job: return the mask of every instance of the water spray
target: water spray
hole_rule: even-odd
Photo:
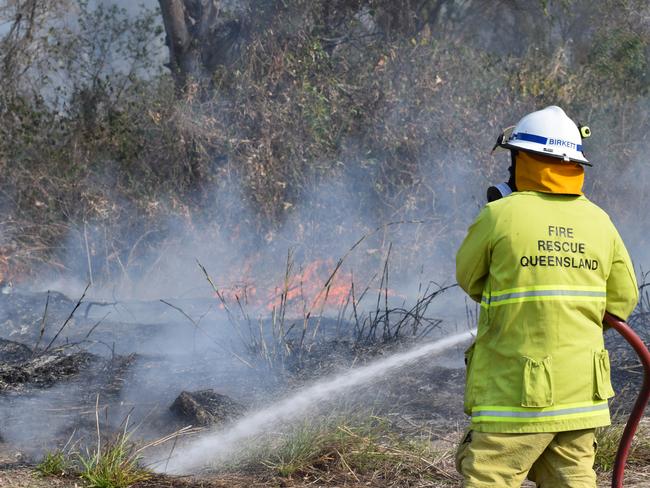
[[[642,363],[644,370],[644,378],[642,387],[625,427],[618,449],[613,470],[612,483],[612,488],[622,488],[623,486],[625,464],[628,457],[634,435],[643,416],[646,407],[650,398],[650,352],[639,336],[634,332],[628,324],[606,312],[604,319],[604,323],[613,328],[623,336],[626,341],[630,344],[638,355]]]
[[[405,366],[425,356],[440,352],[469,340],[476,334],[476,328],[434,342],[425,344],[371,363],[347,372],[318,382],[297,392],[286,398],[241,419],[223,431],[210,433],[194,441],[181,449],[176,449],[176,453],[166,466],[161,466],[161,470],[176,474],[184,474],[209,464],[217,464],[225,461],[237,451],[246,439],[269,430],[279,423],[299,417],[322,402],[330,400],[354,387],[370,382],[387,373]]]

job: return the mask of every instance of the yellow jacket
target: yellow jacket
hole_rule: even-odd
[[[610,424],[607,398],[614,395],[610,382],[609,359],[603,343],[602,322],[605,310],[625,320],[637,304],[638,290],[630,258],[618,233],[606,213],[583,196],[550,194],[533,191],[522,191],[486,205],[470,229],[458,252],[456,262],[458,283],[481,307],[477,337],[467,353],[468,368],[464,410],[472,417],[472,429],[484,432],[551,432],[591,428]]]

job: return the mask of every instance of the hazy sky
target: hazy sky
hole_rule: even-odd
[[[125,9],[130,13],[135,13],[143,6],[147,8],[158,7],[158,0],[135,0],[137,1],[129,0],[92,0],[89,5],[97,5],[102,4],[107,6],[112,5],[117,5]],[[6,35],[10,28],[13,22],[2,19],[0,21],[0,37]],[[7,6],[7,0],[0,0],[0,8]]]

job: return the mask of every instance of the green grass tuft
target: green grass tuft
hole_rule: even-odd
[[[69,459],[63,451],[52,451],[47,453],[42,461],[35,468],[39,475],[46,477],[51,476],[64,476],[74,470],[73,467]]]
[[[137,482],[148,480],[152,474],[140,465],[140,458],[129,440],[129,433],[123,432],[113,441],[107,444],[93,453],[82,454],[78,456],[80,467],[80,476],[88,482],[89,488],[127,488]]]

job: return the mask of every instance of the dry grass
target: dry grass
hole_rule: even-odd
[[[257,472],[261,476],[269,476],[292,482],[307,482],[329,485],[366,484],[372,486],[455,486],[459,478],[455,472],[453,460],[454,444],[442,445],[425,429],[407,434],[399,432],[385,419],[373,416],[366,417],[353,415],[308,421],[287,427],[284,432],[270,435],[258,440],[255,447],[242,452],[238,460],[225,469],[229,472]]]
[[[597,434],[598,448],[595,465],[597,470],[604,472],[609,472],[613,467],[620,440],[626,424],[615,423],[610,426],[598,429]],[[638,430],[635,435],[628,458],[627,465],[633,468],[642,468],[650,466],[650,424],[646,419],[640,425]]]
[[[372,276],[361,288],[355,281],[354,275],[344,270],[346,261],[363,241],[390,226],[410,222],[399,222],[380,227],[360,237],[346,253],[328,267],[321,267],[322,274],[316,276],[296,270],[292,252],[287,253],[284,276],[280,287],[271,300],[270,320],[266,317],[268,310],[262,309],[261,316],[255,317],[256,310],[250,311],[247,302],[238,294],[226,293],[217,286],[206,268],[200,262],[198,265],[247,352],[246,357],[234,355],[250,367],[261,367],[280,374],[285,373],[287,368],[300,369],[309,357],[314,347],[334,341],[343,341],[349,344],[350,356],[356,349],[374,345],[393,345],[405,340],[418,341],[440,326],[443,321],[430,315],[429,308],[437,297],[457,285],[441,286],[434,283],[420,284],[416,295],[410,304],[405,297],[394,297],[395,291],[391,289],[389,277],[391,249],[390,245],[380,268],[381,272]],[[334,330],[325,331],[322,322],[329,320],[328,316],[336,316]],[[161,300],[181,313],[203,332],[199,324],[177,307]]]

